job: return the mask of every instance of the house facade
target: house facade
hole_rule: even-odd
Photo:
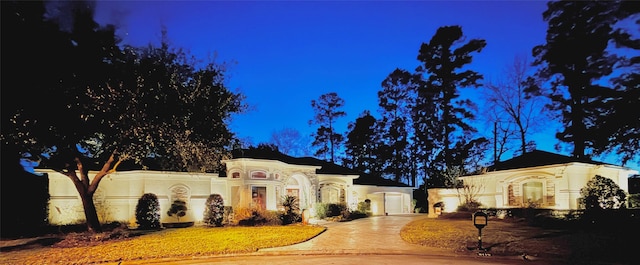
[[[462,189],[428,189],[429,210],[430,216],[435,216],[436,210],[444,212],[454,212],[460,204],[464,202],[466,197],[471,197],[482,204],[482,208],[497,208],[501,209],[530,207],[559,210],[574,210],[579,209],[580,190],[592,179],[597,175],[611,179],[625,192],[629,193],[628,178],[638,174],[637,170],[605,163],[582,159],[578,159],[542,151],[535,151],[498,163],[488,168],[486,172],[482,174],[460,177],[466,188]],[[436,209],[433,205],[440,206],[440,209]]]
[[[158,197],[160,204],[161,223],[178,222],[202,222],[205,203],[210,194],[219,194],[223,197],[225,206],[230,206],[234,209],[249,208],[268,210],[279,210],[283,196],[290,195],[298,198],[300,209],[307,209],[313,215],[316,203],[344,203],[351,209],[357,209],[358,203],[370,200],[372,215],[409,213],[413,212],[413,187],[359,173],[337,165],[313,158],[294,158],[279,152],[244,152],[234,155],[233,159],[222,161],[227,169],[220,173],[203,173],[173,172],[146,170],[134,170],[115,172],[102,180],[95,195],[94,200],[101,222],[126,221],[135,225],[135,208],[140,197],[146,193],[153,193]],[[66,176],[51,170],[42,169],[37,171],[48,174],[50,199],[49,204],[49,223],[58,225],[84,222],[84,214],[79,196],[73,184]],[[188,210],[178,221],[176,216],[170,216],[166,213],[174,200],[186,201]],[[90,176],[96,175],[90,171]]]

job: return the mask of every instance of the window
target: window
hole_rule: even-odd
[[[543,184],[540,182],[527,182],[522,185],[523,191],[523,202],[525,206],[529,206],[532,204],[538,205],[539,206],[543,204]]]
[[[252,207],[258,209],[262,210],[266,209],[266,187],[256,186],[252,186]]]
[[[251,178],[256,179],[265,179],[267,178],[267,174],[263,171],[255,171],[251,173]]]
[[[342,193],[340,188],[330,185],[332,186],[325,186],[321,187],[321,202],[326,203],[339,203],[343,202],[341,194]]]
[[[288,196],[292,196],[298,198],[299,196],[299,189],[296,189],[288,188],[286,189],[286,193]]]
[[[240,172],[233,172],[232,174],[232,178],[240,178]]]

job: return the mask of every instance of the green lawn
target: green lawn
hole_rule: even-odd
[[[325,227],[317,226],[289,225],[290,226],[226,227],[197,227],[166,229],[124,239],[110,240],[96,244],[81,240],[74,242],[71,238],[52,246],[39,248],[4,252],[0,255],[0,264],[69,264],[77,264],[100,263],[162,258],[191,257],[222,254],[256,252],[258,249],[296,244],[311,239],[324,231]]]

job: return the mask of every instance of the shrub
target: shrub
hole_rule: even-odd
[[[342,203],[337,204],[335,203],[331,203],[328,205],[327,216],[327,217],[331,217],[344,215],[345,210],[348,211],[346,204]]]
[[[369,213],[367,212],[365,212],[358,210],[350,212],[348,218],[351,220],[359,219],[361,218],[365,218],[369,216]]]
[[[281,223],[278,212],[275,211],[261,210],[249,208],[239,208],[233,211],[238,225],[243,226],[249,226],[272,225],[280,225]]]
[[[327,219],[331,221],[341,221],[352,220],[360,218],[368,217],[370,214],[370,212],[361,210],[362,209],[351,211],[345,203],[317,203],[315,206],[315,210],[316,218],[321,219]],[[369,203],[365,202],[359,203],[359,206],[364,206],[359,208],[365,209],[364,205]]]
[[[295,222],[300,222],[301,218],[298,198],[294,196],[287,195],[283,197],[282,204],[284,211],[279,216],[279,218],[284,225],[291,224]]]
[[[630,194],[628,197],[627,201],[628,203],[628,208],[640,208],[640,194]]]
[[[135,212],[136,222],[140,229],[156,229],[160,228],[160,207],[158,199],[156,195],[152,193],[147,193],[142,195],[137,204]]]
[[[361,202],[358,203],[358,211],[363,212],[365,213],[370,211],[371,207],[371,203],[370,199],[366,199],[365,201]],[[414,201],[416,201],[415,199]]]
[[[478,210],[480,207],[481,205],[482,204],[476,201],[468,201],[463,204],[458,206],[457,209],[457,211],[470,212],[474,212]]]
[[[204,213],[203,222],[207,225],[219,227],[222,226],[224,215],[224,202],[222,196],[218,194],[211,194],[208,198],[205,203],[205,209]]]
[[[580,190],[581,198],[579,198],[579,203],[582,208],[586,210],[611,209],[617,209],[625,206],[626,198],[626,193],[611,179],[596,175],[593,179],[588,182],[585,187]]]
[[[326,203],[316,203],[315,208],[314,206],[316,218],[321,219],[325,219],[327,216],[328,208],[328,204]]]
[[[230,224],[232,223],[234,215],[232,206],[224,206],[223,223]]]
[[[180,221],[180,217],[184,217],[185,216],[188,209],[186,205],[186,202],[181,200],[175,200],[172,204],[170,208],[167,213],[170,216],[176,215],[179,223]]]

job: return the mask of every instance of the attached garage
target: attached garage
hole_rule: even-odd
[[[384,194],[385,198],[385,209],[386,213],[391,214],[396,214],[403,213],[403,204],[402,195],[400,194],[395,194],[391,193],[393,194]]]
[[[398,183],[390,180],[374,177],[367,175],[361,175],[360,178],[354,179],[354,190],[357,195],[359,202],[368,199],[371,201],[371,210],[374,215],[397,214],[413,213],[412,205],[413,193],[413,187]]]

